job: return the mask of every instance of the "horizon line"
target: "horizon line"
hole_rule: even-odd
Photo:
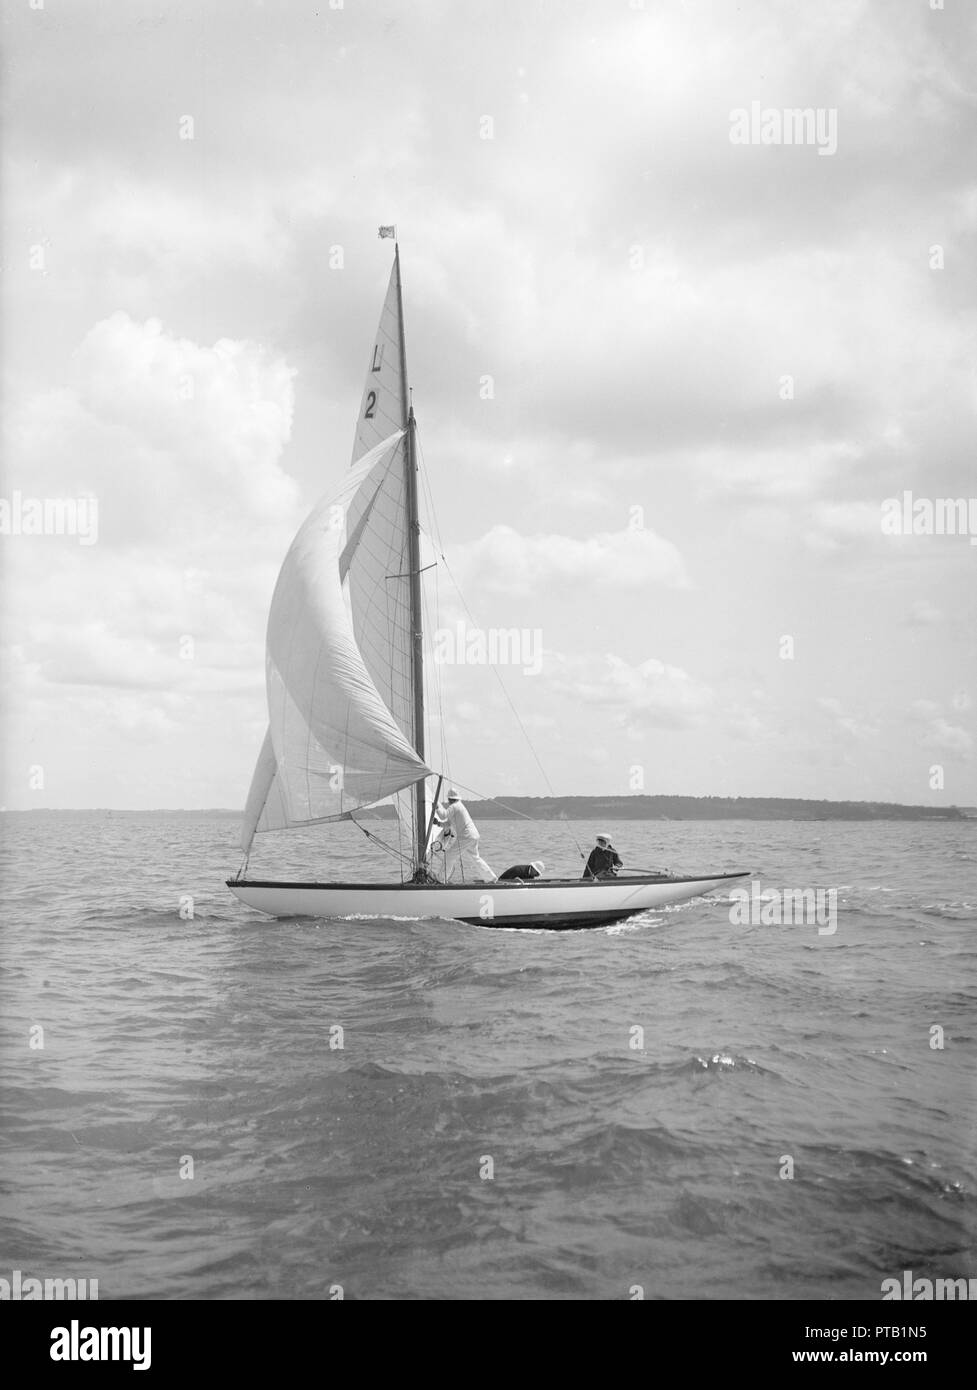
[[[933,803],[892,801],[875,798],[848,798],[758,794],[750,795],[667,793],[593,793],[539,794],[509,793],[496,797],[465,797],[470,803],[502,804],[506,801],[558,801],[574,799],[583,801],[674,800],[707,801],[785,801],[827,805],[875,805],[932,811],[947,810],[977,810],[977,806],[964,803]],[[91,806],[72,806],[0,807],[0,814],[25,814],[67,812],[101,812],[110,811],[128,814],[217,812],[230,815],[244,815],[243,808],[216,806],[159,806],[143,807]],[[383,802],[356,809],[363,812],[377,809]]]

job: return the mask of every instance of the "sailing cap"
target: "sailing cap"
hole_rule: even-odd
[[[609,847],[613,847],[611,837],[606,834],[597,834],[596,838],[597,844],[603,844]]]
[[[449,788],[448,795],[448,801],[457,800],[461,800],[458,792],[454,787]]]
[[[531,861],[531,867],[541,874],[545,868],[545,864],[541,861]]]

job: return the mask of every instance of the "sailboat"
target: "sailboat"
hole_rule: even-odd
[[[437,807],[443,779],[427,764],[425,749],[423,624],[416,424],[408,383],[399,244],[395,241],[393,265],[369,362],[356,428],[351,466],[332,493],[321,499],[299,530],[285,558],[271,601],[266,640],[266,680],[269,723],[253,777],[242,824],[243,867],[226,885],[245,905],[275,917],[448,919],[482,926],[561,929],[596,927],[726,887],[745,873],[705,873],[685,877],[664,873],[623,873],[614,879],[539,878],[529,882],[440,881],[434,870]],[[248,876],[248,859],[256,833],[348,820],[392,802],[404,834],[400,881],[372,882],[272,880]],[[438,778],[431,800],[427,784]]]

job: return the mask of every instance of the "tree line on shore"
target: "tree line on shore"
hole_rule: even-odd
[[[540,819],[667,819],[690,820],[739,819],[764,820],[963,820],[968,818],[960,808],[871,802],[812,800],[794,798],[621,795],[616,797],[507,797],[494,800],[470,800],[466,803],[476,819],[505,819],[515,814]]]

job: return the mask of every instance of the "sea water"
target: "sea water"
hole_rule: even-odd
[[[97,1279],[100,1298],[382,1299],[879,1298],[883,1279],[977,1274],[975,1107],[977,1047],[977,860],[972,823],[700,822],[542,823],[483,821],[482,852],[494,868],[541,857],[550,873],[577,875],[596,830],[610,830],[627,866],[688,872],[746,869],[763,890],[835,889],[837,927],[732,920],[728,891],[605,929],[562,933],[508,931],[443,922],[271,920],[241,906],[223,884],[239,863],[236,820],[219,814],[32,813],[3,815],[2,1051],[0,1273]],[[324,878],[378,878],[393,867],[353,827],[264,839],[252,871]]]

